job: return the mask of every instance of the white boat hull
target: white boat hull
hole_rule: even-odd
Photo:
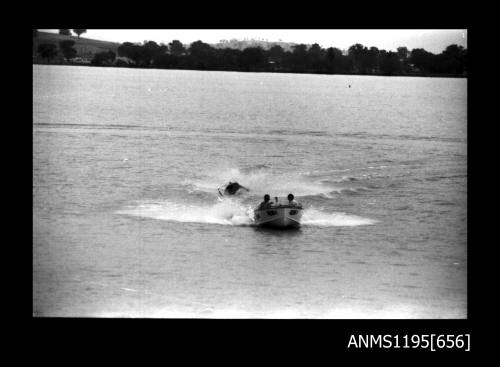
[[[286,206],[280,206],[278,207],[273,207],[265,209],[258,209],[254,211],[254,216],[255,224],[259,226],[266,226],[283,228],[290,227],[296,227],[300,226],[300,222],[302,215],[302,207]]]

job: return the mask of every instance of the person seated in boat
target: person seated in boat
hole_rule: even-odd
[[[272,206],[272,202],[270,201],[270,197],[267,193],[265,196],[264,194],[264,201],[259,205],[258,209],[266,209],[271,207]]]
[[[224,194],[228,195],[232,195],[236,194],[238,190],[243,189],[247,191],[251,191],[249,189],[241,185],[237,182],[229,182],[224,191]]]
[[[299,205],[298,204],[294,199],[294,195],[290,193],[287,197],[288,199],[288,205],[295,206]]]

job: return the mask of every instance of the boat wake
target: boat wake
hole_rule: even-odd
[[[193,205],[181,204],[168,201],[160,202],[147,202],[119,211],[118,214],[123,214],[147,218],[169,221],[195,223],[201,223],[242,226],[248,226],[253,224],[253,210],[249,207],[245,207],[238,203],[232,200],[225,200],[212,205]]]
[[[291,192],[296,196],[313,196],[318,195],[330,198],[332,193],[340,193],[344,188],[330,183],[320,182],[314,182],[308,177],[301,175],[296,172],[284,173],[275,173],[268,167],[264,165],[257,168],[247,170],[235,168],[224,169],[219,172],[209,172],[201,178],[192,180],[186,180],[184,184],[190,186],[193,190],[213,193],[215,188],[230,181],[236,181],[245,186],[250,188],[252,195],[262,196],[265,194],[284,196]]]
[[[351,226],[372,225],[378,222],[372,219],[362,217],[339,212],[335,212],[331,213],[325,212],[315,209],[308,209],[304,211],[304,213],[301,222],[303,225],[312,226],[328,227],[337,226]]]
[[[194,223],[201,223],[225,225],[240,226],[254,226],[253,213],[253,208],[242,204],[235,200],[230,199],[226,199],[211,205],[193,205],[181,204],[169,201],[157,202],[144,202],[140,203],[135,206],[131,206],[119,211],[118,214],[128,215],[167,221]],[[305,210],[301,222],[303,226],[333,227],[340,226],[352,226],[371,225],[377,222],[371,219],[338,212],[329,213],[316,209],[310,208]]]

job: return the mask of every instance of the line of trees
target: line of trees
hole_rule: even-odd
[[[409,51],[406,47],[400,47],[395,51],[388,51],[374,47],[369,48],[359,43],[351,46],[346,52],[334,47],[324,49],[316,43],[310,46],[303,44],[293,45],[290,50],[284,50],[279,44],[266,49],[259,46],[241,49],[227,48],[216,48],[199,40],[186,47],[178,39],[166,44],[158,44],[152,40],[141,43],[124,42],[117,49],[118,56],[112,51],[96,53],[91,63],[95,66],[121,66],[145,68],[180,69],[239,71],[311,73],[326,74],[396,75],[436,75],[459,76],[467,75],[467,48],[454,44],[450,45],[438,55],[420,48]],[[59,51],[54,44],[39,44],[37,53],[49,62],[60,51],[67,61],[77,55],[73,46],[75,41],[65,40],[59,43]],[[79,35],[87,31],[83,29],[72,30]],[[37,36],[34,30],[33,38]],[[62,33],[69,31],[62,29]]]
[[[59,50],[55,44],[49,43],[39,44],[37,51],[40,56],[44,59],[46,59],[48,63],[57,56],[59,51],[61,52],[63,56],[67,61],[77,56],[77,51],[73,46],[75,45],[75,41],[71,40],[63,40],[59,42]]]
[[[208,44],[201,41],[192,42],[187,48],[177,39],[168,44],[158,44],[153,41],[146,41],[142,44],[137,44],[126,42],[118,46],[118,56],[130,59],[135,67],[150,68],[217,70],[240,71],[314,73],[329,74],[399,75],[424,75],[441,74],[462,76],[467,74],[467,49],[455,44],[449,46],[441,53],[436,55],[420,48],[409,51],[406,47],[399,47],[396,52],[383,50],[373,47],[368,48],[360,44],[353,45],[344,54],[340,49],[332,47],[325,49],[316,44],[309,46],[303,44],[293,45],[291,51],[285,51],[281,46],[276,45],[267,50],[260,47],[248,47],[242,50],[227,48],[215,48]]]

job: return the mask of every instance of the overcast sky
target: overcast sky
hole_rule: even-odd
[[[166,29],[162,30],[150,29],[130,30],[132,29],[114,30],[89,29],[82,37],[116,42],[142,42],[147,39],[160,43],[168,43],[175,39],[179,40],[185,44],[200,40],[206,43],[216,43],[223,39],[263,39],[269,41],[279,41],[310,44],[317,43],[324,48],[333,47],[345,49],[356,43],[360,43],[368,47],[374,46],[382,49],[395,51],[400,46],[405,46],[410,50],[417,48],[423,48],[429,52],[440,53],[450,44],[457,44],[467,48],[467,30],[440,30],[378,29],[345,30],[337,29],[208,29]],[[40,30],[56,32],[59,30]]]

